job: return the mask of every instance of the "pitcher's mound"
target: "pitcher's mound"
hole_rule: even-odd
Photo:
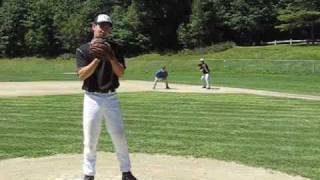
[[[305,178],[297,176],[291,176],[280,172],[259,168],[250,167],[230,162],[218,161],[219,160],[187,157],[180,157],[164,155],[132,154],[131,157],[134,175],[140,180],[225,180],[301,180]],[[82,159],[82,155],[78,154],[74,155],[57,155],[43,158],[27,159],[21,158],[5,160],[0,161],[0,179],[7,180],[81,180],[82,174],[81,167]],[[98,155],[96,180],[121,180],[121,174],[119,171],[118,162],[114,153],[99,152]]]

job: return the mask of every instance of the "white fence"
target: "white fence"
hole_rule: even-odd
[[[310,40],[295,40],[291,39],[289,40],[275,40],[270,42],[266,42],[266,44],[271,44],[275,45],[280,44],[289,44],[291,45],[297,43],[301,43],[308,44],[312,43],[312,41]],[[319,39],[317,39],[313,42],[315,43],[318,44],[320,41]]]

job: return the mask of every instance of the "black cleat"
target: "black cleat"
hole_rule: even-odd
[[[122,175],[122,180],[136,180],[138,179],[134,177],[130,171],[128,172],[123,172]]]
[[[84,176],[84,180],[94,180],[94,176],[90,176],[86,175]]]

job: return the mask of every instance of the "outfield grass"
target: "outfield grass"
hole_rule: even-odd
[[[236,68],[231,70],[222,70],[219,66],[221,67],[221,61],[217,60],[212,61],[207,61],[212,71],[212,77],[213,85],[220,86],[236,87],[257,89],[277,91],[307,94],[320,95],[320,79],[319,74],[315,73],[314,74],[294,73],[262,73],[237,71]],[[127,71],[125,75],[125,79],[138,80],[143,80],[152,81],[154,77],[154,73],[158,70],[161,65],[166,65],[169,72],[169,82],[191,84],[201,84],[200,78],[201,74],[196,67],[198,62],[189,60],[190,61],[168,60],[158,60],[161,58],[172,58],[170,57],[156,55],[152,56],[147,59],[143,59],[135,61],[129,61]],[[276,69],[275,65],[273,69],[274,70]],[[248,64],[248,61],[244,62]]]
[[[167,65],[169,72],[169,82],[192,84],[200,84],[200,73],[197,67],[198,61],[201,56],[205,57],[212,71],[214,85],[268,90],[297,93],[320,95],[320,47],[316,46],[296,46],[280,45],[278,46],[250,47],[236,47],[222,52],[201,54],[200,51],[173,54],[169,53],[164,55],[156,54],[150,54],[128,59],[127,64],[128,67],[125,74],[124,79],[139,80],[147,80],[152,81],[155,72],[163,65]],[[0,60],[0,81],[28,81],[51,80],[73,80],[77,79],[76,74],[69,74],[75,72],[75,60],[63,60],[59,59],[46,61],[42,59],[36,59],[32,60],[23,58],[24,59]]]
[[[269,46],[257,46],[241,47],[233,48],[223,52],[208,55],[208,58],[221,59],[256,59],[261,60],[259,59],[270,60],[320,60],[320,56],[319,49],[320,51],[320,46],[302,45],[292,45],[294,46],[286,45],[271,45]]]
[[[205,55],[208,64],[212,71],[213,84],[219,86],[237,87],[268,90],[296,93],[302,93],[307,94],[320,95],[320,80],[319,76],[320,72],[320,57],[316,56],[315,48],[320,50],[317,46],[305,52],[311,52],[315,55],[307,58],[319,58],[319,60],[295,60],[303,57],[297,55],[294,59],[283,60],[285,57],[275,51],[276,48],[280,48],[284,52],[291,47],[283,46],[275,47],[271,47],[241,48],[235,48],[219,53]],[[161,66],[166,65],[169,72],[169,82],[192,84],[201,84],[200,79],[201,74],[197,66],[200,55],[184,55],[180,54],[170,55],[150,54],[134,58],[128,61],[128,68],[124,79],[135,79],[152,81],[155,73]],[[299,53],[306,47],[292,47]],[[259,56],[260,51],[266,51],[265,56]],[[237,60],[237,55],[241,58],[246,58]],[[273,59],[265,59],[267,58],[275,58]],[[274,56],[271,55],[273,51]]]
[[[177,155],[191,155],[195,157],[205,157],[237,162],[254,166],[270,168],[315,179],[320,178],[320,137],[319,130],[320,102],[299,100],[242,95],[183,94],[179,93],[161,93],[152,92],[148,93],[119,93],[131,152],[158,153]],[[0,159],[25,156],[30,157],[44,156],[61,153],[82,153],[81,117],[82,101],[82,95],[74,95],[72,96],[54,96],[7,98],[0,98]],[[111,142],[105,131],[100,140],[99,150],[112,151]]]
[[[23,58],[19,59],[4,59],[0,60],[0,81],[30,81],[53,80],[76,80],[77,78],[75,74],[74,74],[76,69],[75,60],[69,60],[55,59],[49,60],[38,58]]]

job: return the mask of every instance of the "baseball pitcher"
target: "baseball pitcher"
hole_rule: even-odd
[[[82,89],[84,90],[83,115],[83,133],[84,139],[83,143],[84,147],[83,151],[84,155],[83,166],[84,180],[93,180],[96,172],[96,149],[101,129],[101,123],[105,121],[108,132],[111,137],[116,153],[118,159],[120,163],[120,169],[122,172],[122,180],[136,180],[136,178],[132,175],[127,142],[124,131],[124,126],[117,95],[116,90],[119,86],[119,82],[118,77],[120,77],[124,74],[125,68],[124,58],[119,53],[116,44],[111,44],[104,40],[111,33],[112,27],[112,22],[110,17],[105,14],[100,14],[95,19],[92,25],[93,39],[88,43],[84,44],[76,50],[76,60],[78,77],[83,81]]]

